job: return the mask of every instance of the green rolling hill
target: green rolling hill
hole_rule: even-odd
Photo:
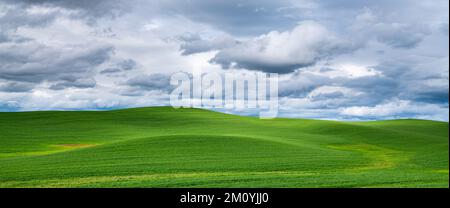
[[[236,116],[198,109],[174,109],[170,107],[152,107],[110,111],[61,111],[0,113],[0,187],[449,187],[449,124],[445,122],[414,120],[403,120],[364,122],[344,122],[298,119],[283,119],[261,120],[257,118]]]

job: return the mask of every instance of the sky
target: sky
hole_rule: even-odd
[[[0,111],[67,110],[98,110],[169,105],[170,75],[177,72],[191,72],[193,67],[201,65],[203,70],[222,73],[261,72],[279,74],[279,117],[287,117],[344,120],[373,120],[410,118],[449,121],[449,2],[445,0],[422,1],[418,0],[324,0],[320,1],[306,0],[246,0],[95,0],[0,0]],[[239,115],[255,115],[254,110],[228,110]]]

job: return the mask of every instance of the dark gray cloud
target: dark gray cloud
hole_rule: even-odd
[[[20,92],[28,92],[32,90],[36,84],[24,82],[12,82],[4,80],[0,80],[0,92],[11,92],[15,93]]]
[[[131,70],[135,68],[137,64],[134,60],[130,59],[126,59],[128,60],[125,60],[121,62],[118,64],[120,68],[121,68],[126,71],[129,70]]]
[[[122,72],[123,70],[119,68],[107,68],[103,70],[99,73],[104,74],[108,74]]]
[[[328,84],[333,83],[333,79],[326,76],[318,75],[307,73],[299,73],[295,73],[287,80],[280,81],[279,86],[279,96],[284,97],[305,97],[313,90],[317,88]]]
[[[133,59],[127,59],[120,62],[112,67],[107,68],[101,71],[100,73],[103,74],[108,74],[122,72],[131,70],[136,68],[137,64]]]
[[[40,83],[44,81],[57,82],[52,87],[53,89],[65,87],[79,87],[84,88],[94,86],[95,82],[85,80],[85,78],[94,72],[95,68],[108,60],[113,49],[110,45],[93,45],[87,46],[83,45],[73,46],[70,48],[62,49],[36,44],[32,41],[24,43],[16,44],[0,45],[0,78],[5,80],[26,82],[33,83]]]
[[[449,83],[448,77],[438,77],[436,78],[423,79],[401,80],[400,81],[402,89],[397,91],[398,97],[402,99],[409,100],[417,102],[429,103],[440,104],[449,104],[449,87],[448,83]]]
[[[170,76],[164,74],[156,73],[157,74],[144,75],[140,75],[130,79],[126,82],[127,85],[131,87],[135,88],[139,90],[159,90],[168,92],[173,88],[170,84]]]
[[[401,91],[398,82],[392,79],[382,76],[365,76],[354,78],[344,76],[331,78],[325,75],[306,73],[301,72],[291,77],[288,81],[280,82],[279,93],[279,97],[298,98],[306,98],[313,102],[317,102],[317,105],[314,105],[313,108],[335,108],[339,107],[360,105],[367,106],[373,106],[382,102],[387,99],[390,99],[398,97]],[[329,89],[327,90],[321,91],[324,89]]]
[[[236,40],[229,36],[223,36],[214,38],[210,40],[206,39],[203,39],[200,35],[196,34],[185,34],[179,38],[182,42],[180,49],[182,53],[182,55],[188,55],[216,50],[224,49],[225,48],[234,46],[240,42]]]
[[[419,87],[417,86],[410,86],[413,88],[410,88],[407,92],[403,93],[401,93],[405,95],[399,97],[401,97],[418,102],[429,103],[444,104],[449,103],[449,96],[448,85],[447,88],[444,86],[437,87],[433,87],[420,85]],[[423,88],[418,88],[421,86]]]
[[[362,105],[372,106],[377,104],[387,99],[398,97],[401,87],[395,79],[387,77],[381,76],[367,76],[354,79],[343,79],[340,85],[345,87],[359,91],[364,93],[363,97],[355,97],[353,101],[346,104],[349,106],[357,104]]]
[[[443,58],[436,58],[432,61],[425,62],[426,64],[416,58],[409,60],[409,59],[393,61],[389,61],[380,64],[375,67],[378,71],[380,71],[385,75],[386,79],[390,79],[390,83],[396,83],[397,88],[387,83],[368,83],[374,86],[387,86],[386,93],[390,92],[396,94],[399,99],[412,100],[417,102],[434,103],[443,104],[448,103],[449,98],[448,73],[448,58]],[[380,94],[379,97],[385,97],[385,94]]]
[[[53,90],[63,90],[67,88],[78,88],[82,89],[87,88],[92,88],[96,86],[96,80],[93,78],[80,78],[73,76],[69,76],[71,77],[67,79],[63,78],[60,78],[60,81],[50,86],[49,88]]]
[[[301,71],[294,74],[286,81],[280,81],[280,97],[297,98],[306,98],[312,103],[316,103],[308,108],[340,108],[356,106],[366,106],[361,109],[367,109],[393,101],[408,102],[408,105],[417,105],[413,103],[426,103],[431,105],[444,106],[448,106],[449,101],[448,80],[448,69],[442,68],[433,71],[421,72],[419,67],[422,63],[418,62],[404,60],[395,62],[391,61],[374,66],[372,68],[382,74],[371,75],[358,77],[350,77],[345,75],[337,76],[332,78],[322,73],[316,74],[305,71]],[[327,68],[326,73],[337,69]],[[329,90],[323,90],[325,86]],[[430,63],[429,67],[434,67]]]

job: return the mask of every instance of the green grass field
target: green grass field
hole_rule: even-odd
[[[28,112],[0,113],[0,187],[449,187],[449,124],[445,122],[414,120],[378,121],[374,122],[343,122],[297,119],[281,119],[263,120],[256,118],[231,115],[197,109],[174,109],[170,107],[153,107],[111,111],[47,112]]]

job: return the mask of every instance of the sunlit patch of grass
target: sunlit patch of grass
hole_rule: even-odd
[[[22,152],[6,153],[0,153],[0,158],[15,157],[37,156],[38,156],[54,154],[76,149],[89,147],[96,146],[96,144],[59,144],[57,145],[47,145],[49,146],[49,150],[39,151]]]
[[[352,151],[361,153],[363,156],[368,158],[367,164],[362,165],[357,167],[352,167],[351,170],[364,170],[379,169],[392,168],[408,160],[408,154],[403,152],[391,149],[369,144],[353,144],[351,145],[330,145],[329,148],[345,151]]]

